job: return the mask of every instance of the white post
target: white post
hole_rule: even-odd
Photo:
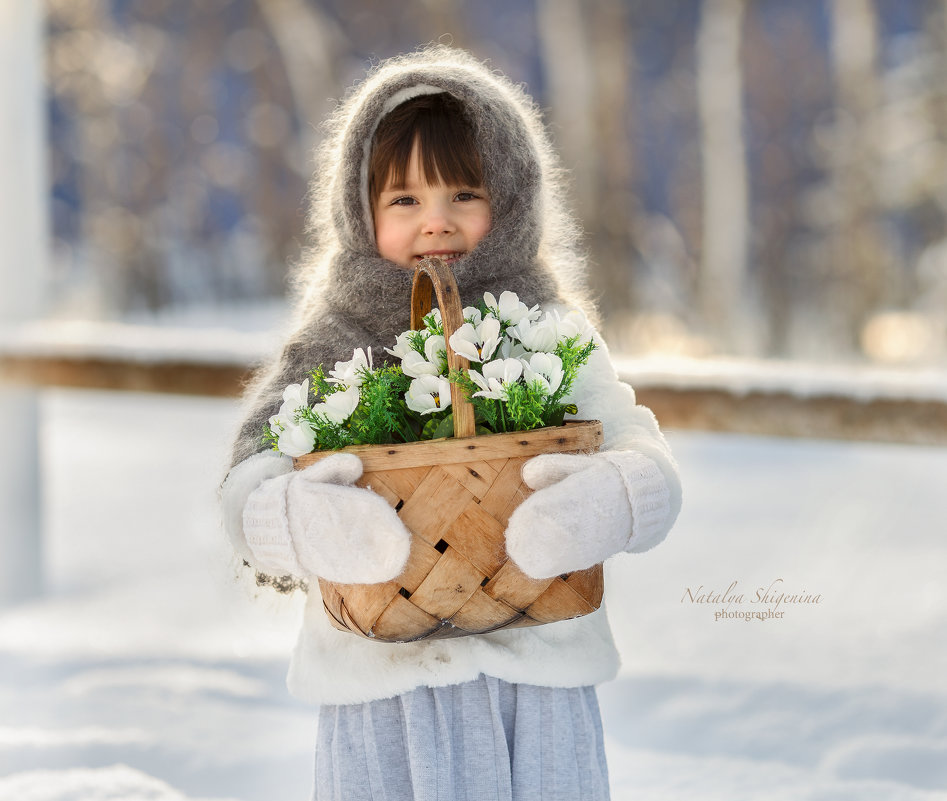
[[[41,312],[48,249],[45,145],[43,66],[43,16],[41,0],[19,0],[0,3],[0,194],[0,322],[5,328],[35,317]],[[0,453],[0,606],[40,594],[42,587],[37,396],[34,391],[0,385],[0,417],[4,428]]]

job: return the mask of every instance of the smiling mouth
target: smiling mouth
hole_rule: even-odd
[[[466,255],[466,252],[434,252],[418,255],[415,257],[418,262],[426,258],[435,257],[449,264],[453,263],[465,255]]]

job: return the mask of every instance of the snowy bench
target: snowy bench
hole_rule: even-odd
[[[277,346],[273,335],[216,328],[180,328],[71,320],[34,322],[0,333],[0,382],[41,387],[67,387],[189,394],[226,397],[239,395],[254,365],[263,361]]]
[[[764,435],[936,445],[947,445],[947,371],[942,370],[803,363],[777,360],[703,359],[618,359],[617,366],[620,377],[635,387],[639,401],[654,410],[663,427]]]

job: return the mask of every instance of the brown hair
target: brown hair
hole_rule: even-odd
[[[443,183],[474,187],[483,185],[481,159],[462,103],[447,92],[415,97],[401,104],[382,119],[374,135],[369,163],[368,186],[372,209],[388,183],[395,188],[403,188],[414,143],[418,142],[421,160],[421,171],[428,185]]]

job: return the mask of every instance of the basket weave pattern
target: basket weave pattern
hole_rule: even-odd
[[[365,472],[356,485],[373,490],[393,506],[412,535],[410,555],[403,573],[392,581],[369,585],[341,584],[318,580],[326,611],[334,627],[383,642],[403,642],[430,638],[453,637],[559,621],[588,614],[599,607],[603,593],[602,565],[539,581],[528,577],[507,556],[503,537],[510,515],[532,491],[521,479],[521,466],[535,454],[558,452],[591,452],[599,449],[604,439],[599,421],[579,421],[527,432],[460,437],[455,410],[455,438],[395,445],[355,446],[344,449],[361,457]],[[452,276],[444,263],[431,259],[421,263],[416,274],[411,326],[416,328],[430,307],[430,285],[425,300],[417,285],[427,277],[437,291],[447,340],[461,313],[453,284],[454,313],[450,313]],[[329,454],[317,452],[295,459],[299,470]],[[457,393],[452,399],[455,409],[468,401]],[[472,408],[468,426],[472,434]]]

